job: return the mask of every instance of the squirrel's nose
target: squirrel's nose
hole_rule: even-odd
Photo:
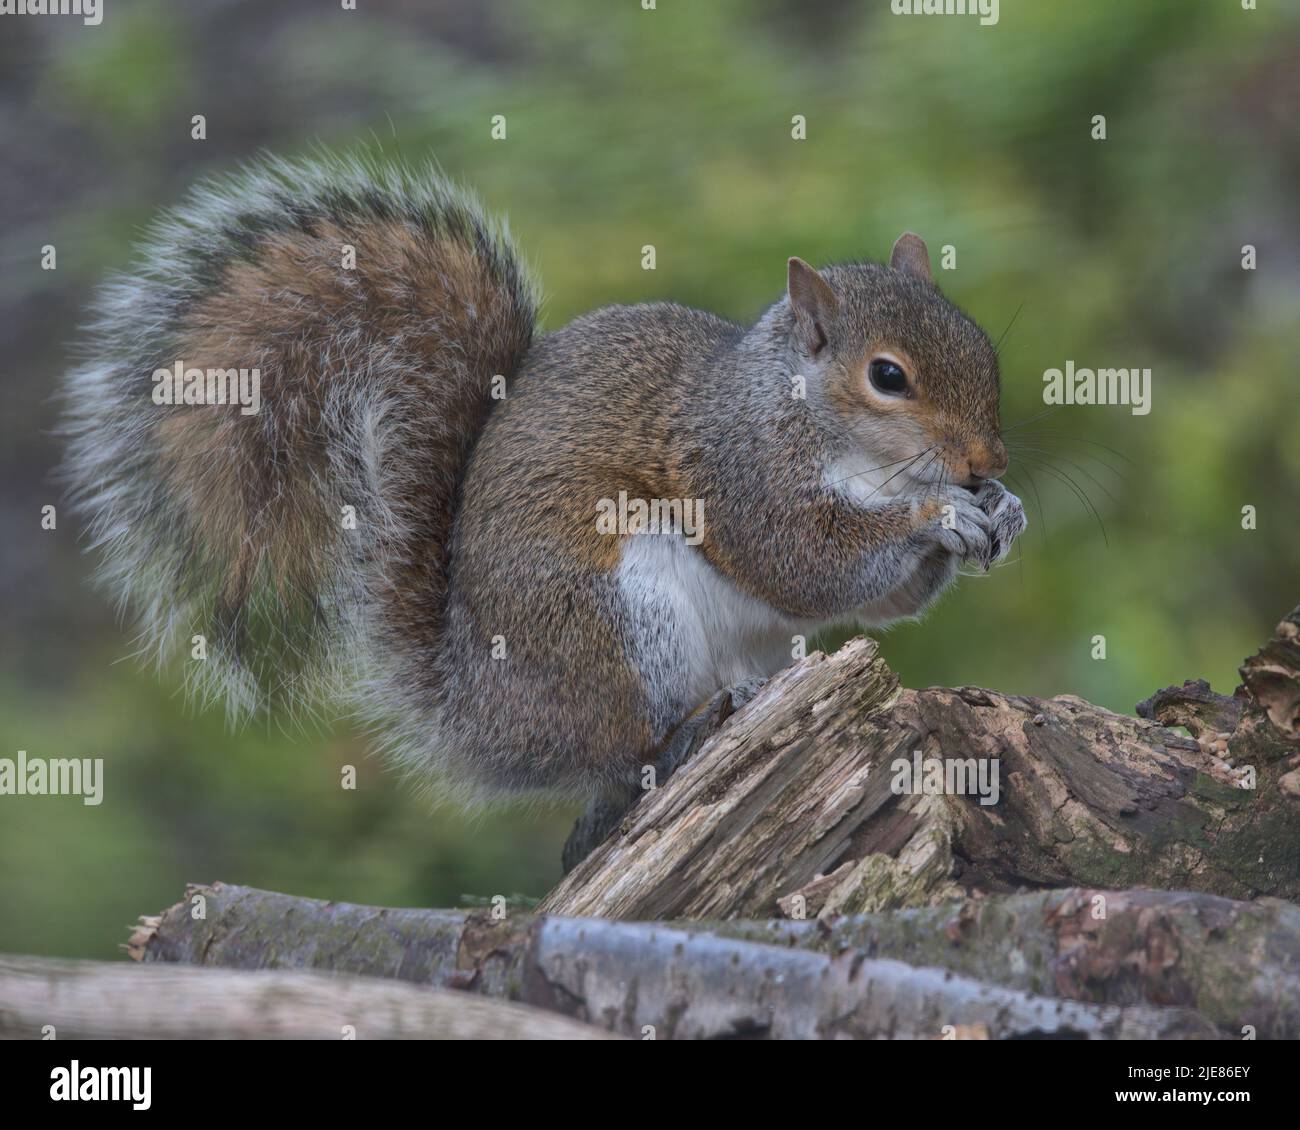
[[[1000,442],[994,446],[982,445],[971,450],[967,456],[968,473],[972,479],[982,480],[999,478],[1006,470],[1008,465],[1008,456],[1005,448]]]

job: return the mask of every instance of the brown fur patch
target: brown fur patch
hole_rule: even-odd
[[[349,229],[323,221],[312,231],[267,236],[253,259],[232,261],[220,286],[188,309],[181,328],[179,358],[186,367],[260,369],[262,408],[257,416],[242,416],[237,406],[193,406],[168,409],[157,430],[161,462],[200,546],[228,571],[224,599],[236,611],[250,596],[256,579],[264,575],[282,592],[317,595],[337,562],[341,506],[362,501],[330,493],[326,447],[340,439],[325,434],[324,400],[340,380],[384,382],[387,395],[408,397],[409,411],[428,413],[428,426],[416,429],[418,449],[406,454],[426,470],[406,477],[406,496],[391,501],[408,518],[415,540],[400,547],[373,546],[374,556],[392,567],[384,579],[395,618],[429,638],[439,630],[457,473],[491,406],[489,381],[494,372],[512,373],[520,340],[532,327],[501,327],[502,284],[486,270],[480,254],[457,237],[433,238],[403,222],[372,222]],[[344,245],[355,247],[356,269],[341,265]],[[363,536],[375,514],[358,514]]]

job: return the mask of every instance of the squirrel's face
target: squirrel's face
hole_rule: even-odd
[[[793,317],[792,344],[818,371],[824,400],[865,458],[881,469],[880,480],[897,473],[894,484],[947,482],[971,486],[1004,473],[1008,457],[1000,435],[998,362],[995,350],[982,330],[941,295],[931,280],[928,253],[920,238],[907,232],[896,242],[888,268],[874,263],[833,266],[819,273],[798,258],[789,263],[789,303]]]

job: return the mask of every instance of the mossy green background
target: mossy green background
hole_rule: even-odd
[[[355,13],[328,2],[177,4],[107,0],[99,28],[61,17],[4,17],[0,29],[0,354],[4,383],[0,756],[104,758],[105,801],[94,809],[72,798],[0,798],[0,951],[111,956],[133,918],[176,901],[186,881],[228,880],[309,895],[382,904],[454,905],[499,894],[539,896],[552,884],[572,811],[531,806],[469,815],[412,796],[345,721],[285,732],[276,718],[230,733],[220,713],[186,708],[177,671],[142,670],[130,657],[130,631],[90,587],[76,520],[61,511],[57,531],[39,529],[40,506],[57,502],[54,388],[70,357],[87,296],[106,271],[124,265],[137,231],[199,175],[218,173],[266,147],[285,154],[360,146],[417,162],[430,154],[502,212],[545,282],[549,328],[595,305],[672,298],[748,321],[780,293],[789,254],[816,262],[883,255],[904,228],[957,249],[957,270],[938,272],[943,289],[997,337],[1015,319],[1002,345],[1005,423],[1041,412],[1043,370],[1064,365],[1151,367],[1153,411],[1068,407],[1014,432],[1024,450],[1010,471],[1032,519],[1017,556],[989,576],[962,582],[924,622],[885,633],[884,654],[910,685],[976,683],[1031,694],[1075,693],[1123,712],[1158,687],[1200,675],[1231,691],[1237,664],[1297,600],[1298,405],[1300,17],[1279,0],[1168,0],[1002,1],[996,27],[968,17],[896,17],[885,0],[660,1],[653,12],[633,0],[461,3],[360,0]],[[57,245],[58,271],[40,270],[40,247]],[[342,765],[358,766],[359,788],[339,789]],[[207,115],[207,141],[189,138],[194,113]],[[1242,245],[1258,247],[1258,270],[1241,270]],[[657,247],[657,270],[640,269],[642,245]],[[1106,115],[1107,140],[1091,139],[1092,115]],[[507,140],[490,139],[494,114],[507,117]],[[793,115],[806,116],[807,141],[790,138]],[[1257,507],[1258,529],[1242,529],[1244,505]],[[1106,636],[1107,659],[1091,659],[1093,636]]]

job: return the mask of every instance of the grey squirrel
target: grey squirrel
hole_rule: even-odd
[[[984,332],[938,293],[923,241],[904,233],[887,264],[787,265],[787,292],[749,328],[673,303],[601,308],[541,337],[536,333],[538,291],[504,228],[440,174],[335,158],[293,162],[264,159],[235,177],[205,184],[157,222],[131,271],[108,284],[98,302],[85,360],[67,379],[68,477],[103,559],[102,579],[140,614],[141,648],[163,658],[182,649],[199,689],[224,693],[235,713],[341,693],[376,724],[400,766],[469,798],[524,790],[588,798],[626,791],[650,763],[670,772],[694,713],[729,686],[763,678],[791,662],[793,639],[837,623],[880,625],[919,613],[967,563],[988,569],[1026,526],[1021,503],[996,481],[1008,462],[1000,436],[998,357]],[[160,374],[188,368],[258,370],[261,405],[255,414],[221,403],[159,403]],[[669,505],[667,529],[601,523],[613,500],[699,502],[694,537]]]

